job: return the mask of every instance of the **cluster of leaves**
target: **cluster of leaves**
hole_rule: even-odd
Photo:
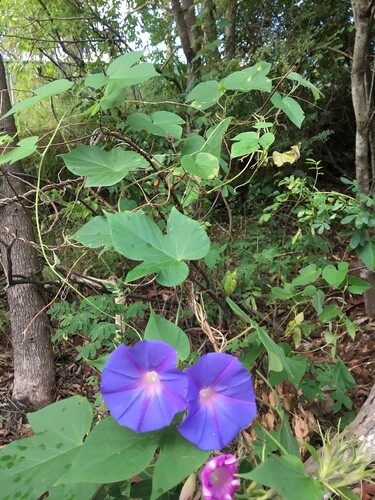
[[[233,191],[230,185],[237,177],[235,169],[239,162],[245,165],[241,171],[249,183],[255,171],[272,163],[277,166],[296,161],[299,154],[297,145],[287,152],[269,151],[277,135],[276,115],[282,113],[299,128],[305,113],[292,94],[300,86],[311,90],[315,99],[320,96],[316,87],[296,73],[288,73],[290,87],[285,96],[277,92],[270,77],[271,65],[265,62],[234,72],[219,81],[211,80],[197,84],[186,97],[188,112],[183,118],[177,103],[173,111],[159,110],[150,112],[147,103],[119,123],[116,111],[122,108],[131,88],[158,75],[152,64],[141,61],[142,52],[132,52],[109,63],[106,72],[89,75],[82,85],[94,103],[85,107],[85,117],[97,117],[104,141],[100,144],[78,147],[62,155],[62,160],[70,172],[86,178],[86,188],[111,188],[119,186],[119,191],[129,194],[139,185],[145,199],[118,196],[117,211],[109,212],[104,205],[101,213],[78,229],[69,239],[91,249],[110,250],[132,262],[140,262],[126,274],[126,284],[151,275],[164,287],[182,287],[193,270],[203,275],[199,261],[204,259],[208,269],[214,269],[226,249],[223,244],[210,245],[206,217],[192,218],[200,213],[212,194],[228,198]],[[0,478],[5,487],[4,498],[34,498],[48,491],[51,498],[89,498],[104,485],[122,481],[122,491],[134,498],[158,498],[179,485],[181,481],[205,462],[209,456],[177,435],[173,427],[154,433],[136,434],[107,417],[92,428],[91,406],[84,398],[74,397],[30,415],[30,423],[36,433],[33,437],[9,445],[0,452],[2,467]],[[307,399],[327,386],[336,401],[335,411],[351,406],[345,393],[354,386],[352,378],[333,350],[334,366],[308,366],[305,357],[294,353],[289,345],[279,343],[257,317],[229,297],[236,292],[237,271],[227,269],[223,287],[227,305],[244,329],[240,334],[226,342],[226,349],[238,354],[247,369],[259,368],[268,375],[267,383],[271,389],[287,379]],[[283,335],[292,336],[296,347],[315,327],[304,319],[304,311],[311,305],[325,331],[326,342],[335,347],[337,328],[344,326],[353,338],[356,327],[336,305],[325,303],[324,288],[329,286],[341,292],[361,293],[368,287],[364,281],[351,276],[345,261],[336,265],[306,262],[296,276],[259,285],[259,292],[269,306],[282,304],[288,311],[288,323]],[[322,497],[323,484],[304,475],[298,447],[283,407],[278,401],[276,409],[281,425],[279,431],[256,430],[259,441],[266,433],[269,444],[266,454],[259,449],[260,466],[243,474],[245,495],[258,482],[292,498],[303,490],[313,500]],[[131,343],[134,337],[104,318],[109,314],[122,314],[127,322],[134,312],[103,297],[84,301],[78,313],[75,304],[61,303],[49,312],[62,323],[56,339],[85,330],[91,342],[80,350],[79,357],[89,358],[119,341]],[[178,326],[151,311],[143,338],[164,340],[176,349],[180,359],[188,364],[190,355],[190,340]],[[253,92],[266,94],[261,115],[255,113],[244,123],[227,114],[228,105]],[[338,213],[337,203],[331,209],[331,200],[308,195],[310,215],[299,206],[300,220],[315,230],[316,218]],[[17,104],[11,113],[25,109],[41,100],[67,91],[72,85],[66,80],[59,80],[38,90],[35,96]],[[279,194],[261,221],[267,222],[291,196],[301,192],[302,183],[294,177],[282,182],[290,191]],[[19,142],[18,147],[2,156],[1,163],[17,161],[37,151],[38,137]],[[347,221],[343,224],[356,223],[362,216],[351,203]],[[139,483],[148,490],[142,493],[130,480],[138,474],[152,479]],[[270,260],[262,250],[256,257],[264,265],[277,258],[269,249]],[[289,482],[270,478],[287,468]],[[315,392],[306,383],[305,374],[316,377]],[[257,295],[244,293],[249,305],[256,305]],[[254,249],[242,243],[243,253]],[[238,275],[242,278],[246,274],[240,264]],[[182,127],[190,119],[187,135]],[[101,368],[102,359],[91,364]],[[276,449],[281,456],[272,455]]]

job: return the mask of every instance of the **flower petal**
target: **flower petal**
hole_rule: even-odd
[[[112,415],[120,424],[128,427],[137,432],[147,432],[160,429],[170,424],[175,414],[186,409],[186,398],[188,382],[186,375],[180,372],[175,366],[177,355],[176,351],[170,346],[162,341],[151,340],[140,342],[133,347],[121,345],[111,354],[105,366],[102,374],[101,393]],[[146,377],[153,374],[153,378]]]
[[[226,455],[222,455],[212,458],[204,467],[201,472],[202,491],[204,499],[219,500],[232,500],[234,497],[234,493],[239,489],[240,483],[240,479],[235,476],[237,465],[235,456],[228,454]]]
[[[203,450],[221,449],[228,445],[236,436],[240,430],[247,427],[256,415],[255,397],[249,372],[245,370],[239,361],[233,356],[223,353],[209,353],[201,358],[193,367],[187,369],[186,373],[189,379],[188,402],[188,415],[178,428],[179,432],[187,439]],[[200,397],[206,388],[209,391],[205,393],[206,399]]]

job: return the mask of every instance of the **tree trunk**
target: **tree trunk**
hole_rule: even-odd
[[[54,370],[52,346],[50,338],[51,334],[51,328],[48,316],[44,310],[45,302],[41,292],[35,284],[14,284],[14,276],[35,277],[38,273],[39,265],[32,220],[21,199],[19,202],[2,206],[0,210],[0,238],[2,265],[8,281],[7,296],[9,307],[12,341],[14,356],[14,374],[13,399],[23,404],[30,409],[38,409],[52,402],[54,389]],[[19,175],[23,173],[22,163],[19,161],[12,164],[3,165],[0,174],[0,198],[10,198],[16,195],[21,195],[25,192],[24,185]],[[6,75],[3,59],[0,54],[0,116],[4,115],[11,107],[10,98],[7,88]],[[16,129],[13,115],[0,121],[0,132],[15,138]],[[17,146],[14,141],[9,147]]]
[[[371,148],[370,139],[374,139],[373,134],[369,134],[372,128],[371,124],[373,109],[373,75],[369,68],[369,49],[371,29],[375,8],[375,4],[374,0],[352,0],[352,4],[356,33],[353,54],[353,59],[351,81],[353,106],[355,114],[356,124],[355,156],[356,172],[356,177],[360,191],[366,194],[370,193],[372,178],[372,169],[371,152],[375,148]],[[364,295],[366,312],[368,316],[375,317],[375,273],[369,269],[365,268],[361,273],[361,277],[368,281],[373,286]]]
[[[196,20],[192,0],[184,0],[182,5],[179,0],[171,0],[171,8],[174,19],[176,23],[178,35],[181,41],[182,48],[187,61],[187,67],[188,87],[196,74],[199,62],[193,59],[196,57],[199,47],[195,46],[198,41],[195,23]]]
[[[230,61],[235,57],[236,53],[236,31],[237,9],[237,0],[230,0],[228,3],[225,14],[227,22],[229,23],[224,32],[225,38],[225,58]]]
[[[217,41],[218,37],[215,15],[214,11],[215,7],[213,0],[205,0],[203,3],[203,7],[205,11],[205,14],[203,22],[204,30],[205,45],[209,45]],[[220,56],[219,51],[217,45],[208,49],[207,50],[207,58],[209,62],[214,62],[220,60]]]

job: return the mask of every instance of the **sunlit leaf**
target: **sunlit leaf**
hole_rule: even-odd
[[[112,241],[110,227],[107,219],[101,216],[96,216],[83,226],[75,233],[69,238],[79,242],[83,245],[89,248],[97,248],[103,246],[107,249],[112,246]]]
[[[47,84],[42,86],[35,90],[35,95],[16,104],[1,118],[3,118],[27,108],[34,105],[44,99],[50,97],[55,96],[68,90],[73,86],[73,82],[71,82],[65,79],[60,79]]]
[[[197,109],[204,110],[210,107],[215,104],[223,93],[222,89],[217,81],[212,80],[205,82],[201,83],[196,86],[191,90],[186,99],[186,103],[187,102],[193,101],[191,105]]]
[[[130,151],[125,151],[119,147],[109,151],[104,151],[101,147],[92,145],[93,146],[85,146],[77,148],[66,154],[61,155],[68,169],[73,173],[79,176],[87,176],[86,186],[90,187],[97,186],[111,186],[122,180],[129,172],[147,168],[149,165],[146,159],[137,153]]]
[[[114,248],[123,255],[132,260],[141,260],[145,261],[127,274],[127,281],[138,279],[151,273],[156,273],[158,282],[165,286],[175,286],[181,283],[187,277],[189,269],[184,260],[194,260],[202,258],[209,252],[210,242],[204,229],[199,223],[180,213],[177,209],[173,207],[167,222],[167,232],[165,236],[152,218],[141,212],[129,212],[117,214],[108,214]]]
[[[37,142],[40,138],[37,136],[32,136],[27,138],[23,139],[17,143],[16,147],[11,149],[0,157],[0,166],[7,163],[11,164],[33,154],[37,149]]]
[[[297,73],[296,72],[292,72],[287,75],[287,78],[291,80],[296,81],[301,85],[311,90],[315,100],[317,100],[320,98],[322,94],[317,87]]]
[[[253,66],[240,71],[233,72],[222,81],[222,83],[227,90],[239,90],[244,92],[254,90],[258,90],[268,92],[272,90],[272,85],[271,81],[267,76],[271,68],[271,64],[263,61],[262,61]]]

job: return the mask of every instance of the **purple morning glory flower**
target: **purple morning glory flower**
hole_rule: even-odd
[[[217,500],[232,500],[234,497],[234,493],[240,488],[240,479],[234,476],[237,468],[236,456],[229,454],[225,454],[212,458],[204,467],[201,473],[202,491],[204,499]]]
[[[243,367],[236,357],[223,353],[210,353],[201,357],[195,365],[185,370],[189,380],[189,386],[187,398],[188,412],[187,416],[178,429],[181,435],[201,449],[206,450],[222,449],[232,441],[241,429],[246,428],[256,415],[256,407],[253,387],[249,372]]]
[[[176,368],[177,353],[172,347],[162,341],[154,340],[144,340],[132,347],[128,347],[122,344],[111,354],[103,370],[100,390],[104,400],[111,414],[119,424],[128,427],[137,432],[147,432],[157,430],[169,425],[176,414],[186,409],[186,398],[188,386],[187,376]]]

